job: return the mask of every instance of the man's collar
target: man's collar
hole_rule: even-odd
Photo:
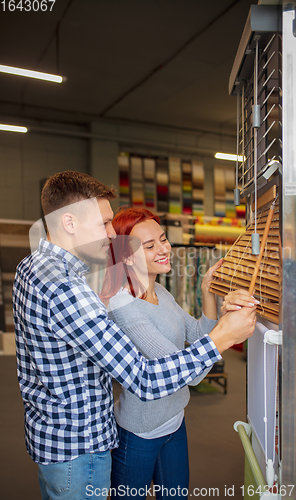
[[[39,252],[45,255],[53,256],[62,262],[67,266],[69,270],[72,270],[74,274],[82,276],[89,272],[89,267],[84,263],[77,257],[68,251],[42,238],[41,237],[39,244]]]

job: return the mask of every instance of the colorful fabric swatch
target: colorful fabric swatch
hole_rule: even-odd
[[[130,205],[130,186],[129,163],[130,165],[129,157],[129,153],[124,152],[120,152],[118,157],[119,179],[119,205]]]
[[[225,178],[224,171],[223,167],[215,165],[214,168],[214,212],[215,216],[221,217],[225,217],[226,212],[225,191],[226,193],[225,184]]]
[[[156,158],[156,175],[157,197],[157,212],[168,212],[169,206],[169,187],[168,162],[168,158]]]
[[[181,160],[178,158],[169,157],[169,212],[171,213],[182,214],[182,203],[181,180]]]
[[[141,157],[135,156],[131,156],[130,160],[131,176],[131,199],[132,205],[137,207],[144,206],[144,195],[143,172],[143,161]]]
[[[144,158],[143,162],[144,174],[144,199],[146,207],[152,210],[156,208],[156,197],[155,174],[155,159],[151,158]]]
[[[193,161],[192,164],[192,215],[195,216],[204,214],[204,166],[202,162]]]
[[[187,161],[182,161],[182,187],[183,209],[183,213],[191,215],[192,213],[192,171],[191,162]]]

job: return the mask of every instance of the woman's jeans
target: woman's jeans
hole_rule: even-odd
[[[120,441],[119,448],[112,450],[111,499],[128,500],[144,500],[147,495],[156,495],[156,498],[181,498],[185,500],[188,494],[189,476],[188,449],[185,420],[176,432],[163,437],[152,439],[144,439],[118,426],[119,437]],[[153,479],[153,486],[150,485]]]
[[[39,464],[39,480],[42,500],[83,500],[99,498],[105,500],[107,497],[110,486],[111,464],[111,455],[110,451],[100,453],[86,454],[70,461],[46,465]]]

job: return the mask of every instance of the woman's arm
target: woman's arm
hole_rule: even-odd
[[[165,337],[161,332],[137,306],[137,301],[133,299],[131,300],[124,293],[112,298],[109,303],[110,307],[109,316],[125,333],[144,356],[149,359],[162,357],[168,354],[171,354],[179,350],[177,346]]]
[[[208,270],[203,279],[201,287],[203,299],[203,313],[208,319],[212,319],[217,320],[217,307],[215,294],[209,291],[210,289],[211,282],[213,278],[213,273],[223,264],[223,259],[220,259],[217,263]]]
[[[159,357],[176,352],[178,349],[175,344],[168,340],[137,306],[137,301],[130,296],[124,293],[111,298],[110,305],[109,317],[123,330],[143,355],[147,358],[152,358]],[[175,301],[173,297],[165,288],[161,287],[162,291],[166,294],[168,299],[173,302],[176,315],[180,313],[185,321],[185,331],[186,341],[190,337],[191,343],[211,331],[218,321],[209,321],[203,314],[202,320],[197,320],[184,311]],[[197,386],[212,368],[211,366],[187,385]]]

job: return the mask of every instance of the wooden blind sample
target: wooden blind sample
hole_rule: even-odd
[[[258,313],[262,316],[277,324],[279,323],[279,308],[281,288],[281,274],[279,250],[279,206],[276,204],[267,239],[255,284],[254,295],[261,303],[257,307]],[[257,261],[257,256],[252,255],[252,245],[251,236],[254,231],[254,221],[247,228],[246,232],[241,236],[237,240],[225,256],[223,264],[214,274],[214,278],[211,284],[210,291],[223,297],[231,291],[238,289],[244,289],[248,290],[250,285]],[[264,209],[258,214],[257,221],[257,232],[259,235],[261,243],[269,211],[269,207]]]

